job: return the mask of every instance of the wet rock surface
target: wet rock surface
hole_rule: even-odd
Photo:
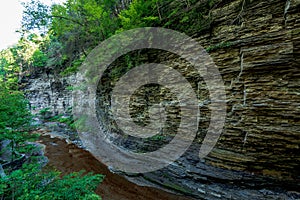
[[[40,125],[40,128],[38,128],[38,132],[45,136],[51,136],[49,137],[59,138],[66,141],[67,144],[75,144],[77,147],[82,148],[84,149],[85,147],[83,145],[81,140],[80,139],[76,130],[73,130],[66,124],[58,122],[45,122]]]

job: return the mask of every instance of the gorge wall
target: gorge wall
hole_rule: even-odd
[[[203,160],[198,157],[200,145],[206,133],[210,117],[209,105],[210,101],[204,81],[198,76],[194,74],[192,69],[187,62],[168,52],[148,51],[134,52],[132,56],[138,56],[140,61],[163,63],[173,67],[182,73],[191,84],[199,99],[201,117],[197,137],[186,153],[174,163],[163,169],[150,173],[133,175],[129,174],[124,174],[129,179],[138,183],[154,183],[159,187],[169,189],[201,199],[299,199],[300,178],[299,171],[300,156],[299,152],[300,136],[300,0],[277,0],[271,1],[236,0],[232,1],[223,1],[210,11],[211,27],[191,36],[208,50],[219,70],[225,83],[227,99],[227,111],[225,127],[217,144],[211,153]],[[151,140],[143,140],[123,135],[115,124],[114,120],[110,113],[110,98],[112,87],[119,78],[110,72],[98,88],[99,117],[112,143],[134,151],[152,151],[171,140],[176,129],[180,113],[176,105],[169,106],[169,120],[162,135]],[[70,88],[75,80],[75,76],[64,78],[54,74],[40,73],[36,78],[28,80],[25,89],[33,110],[37,111],[43,108],[48,108],[56,114],[66,112],[72,105],[72,100]],[[156,85],[152,85],[139,89],[135,94],[136,104],[132,108],[132,116],[142,116],[139,123],[146,123],[148,118],[147,103],[142,101],[145,96],[149,97],[150,104],[163,100],[172,100],[170,92]],[[112,69],[119,71],[127,65],[120,59],[113,64]]]
[[[31,76],[23,78],[22,82],[22,86],[26,96],[29,101],[30,108],[33,114],[38,114],[43,111],[49,111],[49,117],[60,114],[70,114],[73,102],[72,101],[72,86],[75,82],[75,75],[70,76],[66,77],[62,77],[58,74],[54,73],[47,73],[44,71],[39,71]]]

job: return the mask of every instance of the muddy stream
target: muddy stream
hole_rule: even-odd
[[[130,182],[126,179],[116,174],[110,172],[105,165],[100,162],[96,159],[87,151],[79,148],[73,144],[68,144],[63,140],[56,138],[51,138],[48,136],[44,136],[40,138],[40,143],[46,145],[46,150],[45,154],[49,160],[48,167],[54,168],[60,171],[64,174],[77,171],[84,170],[88,172],[103,174],[105,175],[105,180],[97,187],[96,193],[100,195],[103,200],[188,200],[192,198],[189,198],[169,193],[155,188],[140,186]]]

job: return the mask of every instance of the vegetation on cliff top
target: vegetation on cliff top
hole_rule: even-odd
[[[28,3],[24,3],[25,10],[23,15],[22,26],[19,31],[22,36],[17,45],[5,50],[1,53],[0,68],[0,75],[3,79],[4,72],[7,71],[8,66],[15,72],[20,74],[19,81],[26,77],[42,70],[54,70],[63,75],[67,75],[75,72],[90,51],[102,41],[117,33],[130,29],[140,27],[153,26],[169,28],[183,32],[190,35],[198,33],[202,30],[208,30],[211,24],[210,10],[221,2],[221,0],[207,0],[203,1],[193,0],[177,1],[169,0],[115,0],[111,1],[105,0],[68,0],[61,5],[57,5],[47,6],[38,0],[33,0]]]

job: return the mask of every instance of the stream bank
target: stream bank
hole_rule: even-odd
[[[79,148],[73,144],[68,144],[61,139],[57,138],[51,138],[51,136],[42,136],[39,142],[46,146],[45,154],[49,160],[47,167],[54,168],[60,171],[64,174],[66,174],[77,171],[84,170],[87,172],[91,172],[99,174],[104,174],[105,178],[103,182],[97,187],[96,193],[101,196],[103,200],[172,200],[189,200],[193,198],[189,198],[169,193],[155,188],[139,186],[135,184],[130,182],[123,177],[120,176],[109,171],[106,166],[93,157],[88,151]]]
[[[186,197],[159,189],[154,184],[153,187],[142,186],[132,183],[122,176],[112,172],[102,163],[93,156],[90,152],[86,151],[76,133],[67,127],[64,123],[54,122],[41,122],[39,127],[35,132],[41,135],[38,143],[45,145],[45,155],[48,159],[48,162],[45,168],[54,169],[61,171],[63,175],[83,170],[87,172],[91,172],[97,174],[101,174],[105,175],[104,181],[97,187],[96,193],[101,196],[103,200],[177,200],[190,200],[194,198],[190,197]]]

